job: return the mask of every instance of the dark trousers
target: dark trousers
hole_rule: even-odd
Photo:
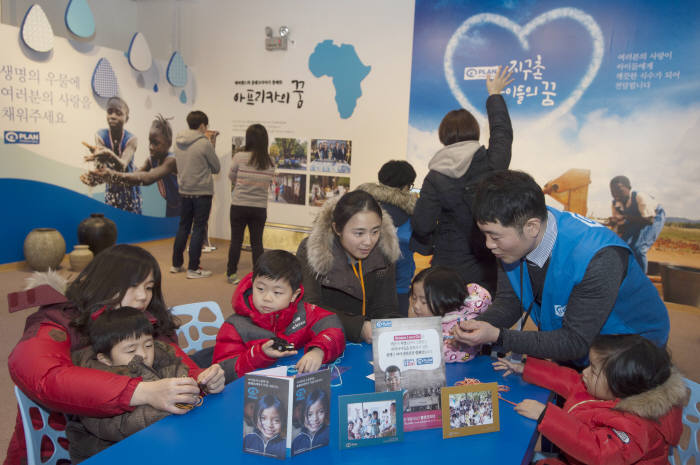
[[[236,273],[239,260],[245,227],[248,226],[253,258],[253,267],[264,250],[262,238],[267,215],[266,208],[230,205],[230,214],[231,238],[227,268],[227,276]]]
[[[195,270],[199,269],[202,244],[206,236],[206,229],[211,209],[212,201],[212,195],[196,196],[186,196],[182,195],[181,209],[179,226],[174,245],[172,261],[173,266],[178,267],[182,266],[184,261],[183,256],[190,230],[192,230],[192,234],[189,251],[189,259],[188,270]]]

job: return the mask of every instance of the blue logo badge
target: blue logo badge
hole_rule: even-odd
[[[299,401],[303,400],[304,399],[306,395],[306,391],[305,388],[299,388],[296,392],[296,400]]]
[[[252,399],[257,399],[258,393],[259,393],[259,389],[256,387],[251,386],[251,387],[248,388],[248,397]]]
[[[417,358],[416,363],[417,361],[417,365],[428,365],[433,363],[433,357],[427,357],[423,358]]]
[[[376,323],[376,328],[381,328],[392,327],[392,322],[388,320],[381,320]]]
[[[4,131],[4,144],[40,144],[40,134],[38,131],[34,132],[24,131]]]

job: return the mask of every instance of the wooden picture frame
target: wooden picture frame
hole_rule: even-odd
[[[493,382],[459,386],[447,387],[441,389],[443,439],[490,432],[500,431],[498,393],[498,384]]]

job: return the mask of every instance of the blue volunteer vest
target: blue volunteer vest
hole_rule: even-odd
[[[531,317],[541,331],[549,331],[561,328],[569,297],[574,286],[581,282],[590,261],[597,252],[604,247],[613,246],[623,247],[629,251],[627,274],[620,287],[617,299],[608,318],[599,334],[638,334],[661,346],[667,342],[670,326],[668,312],[657,291],[641,269],[627,244],[609,229],[581,215],[564,212],[547,207],[557,220],[558,232],[547,270],[542,296],[542,306],[533,303]],[[523,265],[523,290],[520,289],[520,262],[503,265],[515,293],[520,299],[525,309],[529,308],[534,299],[527,267]]]

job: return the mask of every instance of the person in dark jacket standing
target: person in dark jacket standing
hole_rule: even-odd
[[[475,117],[465,109],[449,111],[439,126],[439,138],[444,147],[437,152],[429,162],[429,172],[424,180],[412,219],[413,236],[411,240],[411,249],[425,255],[433,254],[432,264],[450,267],[458,271],[466,282],[480,284],[494,294],[496,286],[496,260],[485,247],[483,237],[473,220],[471,210],[472,191],[476,181],[484,175],[496,170],[507,169],[510,163],[513,137],[512,127],[504,98],[499,93],[512,81],[510,72],[500,67],[498,72],[485,80],[489,95],[486,104],[490,130],[489,147],[485,148],[479,142],[480,129]]]
[[[416,204],[417,196],[410,192],[417,174],[411,164],[403,160],[391,160],[383,165],[378,174],[379,184],[373,183],[366,183],[358,186],[357,190],[363,190],[369,193],[379,202],[381,206],[391,217],[397,232],[401,254],[396,263],[396,280],[399,308],[400,313],[404,317],[408,316],[409,298],[409,289],[415,270],[415,263],[409,245],[412,232],[410,220]]]
[[[355,342],[365,341],[371,343],[371,329],[370,320],[374,318],[400,318],[398,310],[394,264],[401,254],[394,225],[388,214],[383,213],[377,201],[367,192],[356,190],[345,194],[338,200],[332,199],[325,202],[314,223],[309,237],[303,240],[298,248],[297,255],[302,264],[305,301],[334,312],[339,316],[343,324],[347,340]]]

